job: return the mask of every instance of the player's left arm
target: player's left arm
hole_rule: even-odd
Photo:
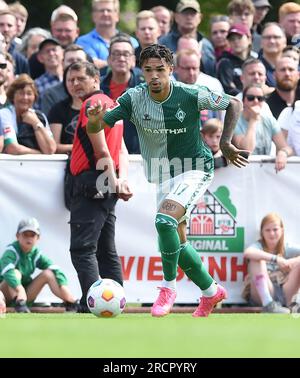
[[[234,97],[230,97],[229,103],[226,109],[226,113],[224,121],[224,125],[222,134],[220,142],[220,147],[225,158],[231,162],[231,163],[240,168],[245,166],[248,162],[249,151],[245,150],[240,150],[233,145],[232,142],[233,132],[242,110],[242,105],[240,101]]]

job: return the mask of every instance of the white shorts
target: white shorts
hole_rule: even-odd
[[[178,222],[180,223],[185,220],[189,218],[189,215],[193,207],[203,195],[211,183],[213,179],[213,173],[206,173],[202,171],[192,170],[179,175],[171,179],[164,182],[157,187],[157,204],[159,209],[163,201],[167,200],[171,200],[176,202],[182,205],[186,210],[185,214]]]

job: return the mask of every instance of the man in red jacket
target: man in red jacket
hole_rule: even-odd
[[[123,285],[121,265],[115,246],[115,207],[118,197],[127,201],[132,195],[127,183],[128,154],[123,139],[123,124],[116,128],[92,134],[88,133],[86,127],[88,121],[87,114],[87,109],[100,100],[109,108],[114,107],[114,103],[110,98],[99,91],[99,72],[93,64],[88,62],[78,62],[73,64],[68,68],[67,79],[70,85],[74,85],[75,89],[84,94],[89,93],[84,99],[81,109],[75,133],[71,158],[70,169],[72,176],[73,185],[70,208],[71,216],[71,242],[70,249],[72,262],[77,272],[82,291],[81,306],[82,312],[87,311],[86,300],[86,294],[91,285],[100,277],[113,279]]]

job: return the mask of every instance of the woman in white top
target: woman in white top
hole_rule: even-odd
[[[295,102],[294,106],[290,107],[286,107],[280,114],[278,121],[278,126],[282,129],[283,133],[286,138],[288,145],[292,147],[296,155],[300,157],[300,102],[299,100]]]

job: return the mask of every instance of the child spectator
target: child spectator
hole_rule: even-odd
[[[15,1],[15,2],[8,5],[8,9],[15,15],[16,19],[16,38],[14,39],[17,44],[20,44],[21,42],[20,38],[23,34],[26,27],[27,22],[28,18],[28,12],[24,5],[22,5],[19,1]]]
[[[246,277],[243,295],[246,300],[251,301],[255,304],[263,305],[263,312],[276,313],[290,313],[289,309],[282,306],[289,306],[293,312],[300,312],[300,297],[299,293],[300,285],[299,279],[300,273],[300,245],[297,246],[286,243],[284,236],[284,227],[282,219],[276,213],[269,213],[262,219],[260,229],[260,240],[252,244],[245,250],[244,255],[248,262],[248,269],[249,275]]]
[[[50,259],[41,253],[40,249],[36,245],[40,237],[40,227],[38,221],[34,218],[20,220],[17,230],[16,236],[17,240],[8,245],[0,260],[0,289],[3,293],[7,303],[14,301],[16,312],[29,313],[30,311],[27,304],[34,301],[44,286],[48,284],[53,294],[64,301],[67,311],[77,311],[77,303],[70,291],[67,285],[67,280],[64,274],[57,265],[54,265]],[[31,275],[35,272],[37,267],[43,271],[33,279]]]
[[[221,56],[217,68],[218,78],[223,86],[225,93],[235,96],[242,90],[243,86],[241,81],[242,67],[243,63],[251,56],[251,45],[252,41],[250,29],[245,24],[232,24],[228,32],[227,39],[228,39],[231,51],[224,51]]]
[[[222,134],[223,126],[222,122],[216,118],[210,118],[204,125],[201,132],[203,139],[211,150],[213,154],[214,160],[214,164],[215,168],[226,167],[228,163],[225,157],[224,157],[220,148],[220,139]]]

